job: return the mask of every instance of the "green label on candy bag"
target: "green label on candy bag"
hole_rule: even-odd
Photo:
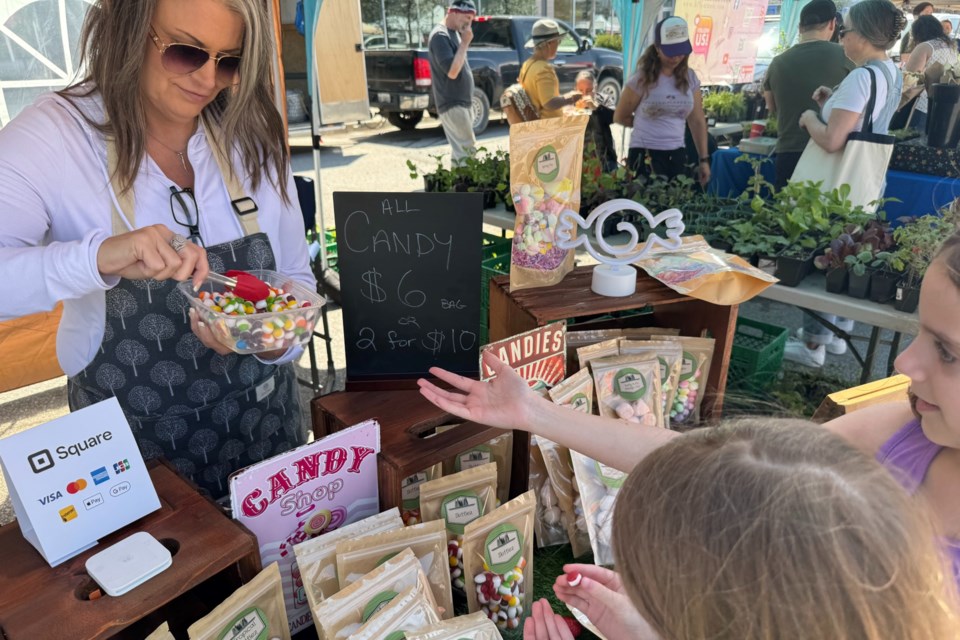
[[[218,640],[268,640],[268,636],[269,626],[265,614],[259,609],[254,607],[246,610],[231,622],[221,633]]]
[[[440,511],[441,517],[445,520],[448,531],[463,536],[465,526],[483,515],[483,504],[476,492],[466,491],[458,491],[445,496],[441,504]]]
[[[372,598],[363,609],[362,618],[362,622],[366,622],[372,617],[389,604],[392,600],[398,596],[397,592],[388,590],[380,593]]]
[[[627,474],[614,468],[595,461],[595,467],[601,482],[606,486],[613,489],[619,489],[623,484],[627,478]]]
[[[571,408],[582,413],[590,414],[592,410],[589,399],[584,393],[578,393],[573,396],[570,403]]]
[[[616,393],[626,400],[633,402],[642,399],[646,392],[647,383],[643,375],[637,370],[633,368],[627,368],[618,370],[614,378],[614,389]]]
[[[682,362],[680,380],[685,381],[692,379],[696,374],[696,358],[691,354],[685,351],[684,350],[682,357]]]
[[[484,557],[489,570],[499,574],[504,574],[514,569],[520,562],[523,556],[523,537],[516,527],[508,523],[494,528],[486,538]]]
[[[542,148],[537,152],[534,169],[536,174],[543,182],[550,183],[555,181],[559,174],[559,158],[556,150],[551,144]]]
[[[405,640],[406,637],[404,631],[397,630],[386,636],[385,640]]]

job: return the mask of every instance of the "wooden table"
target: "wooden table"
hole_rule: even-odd
[[[381,510],[402,504],[401,484],[403,479],[493,439],[504,432],[492,427],[463,421],[439,409],[423,398],[417,390],[345,391],[316,398],[310,403],[315,437],[320,438],[369,419],[377,419],[381,427],[381,452],[378,457],[379,490]],[[514,465],[511,486],[511,497],[518,495],[527,489],[529,465],[524,465],[521,472]],[[436,427],[449,424],[461,424],[456,428],[434,435]]]
[[[253,578],[262,569],[256,537],[240,524],[232,520],[164,462],[151,462],[150,475],[160,499],[160,509],[102,540],[99,545],[52,569],[21,534],[17,522],[0,528],[0,638],[7,640],[40,640],[50,638],[85,640],[112,638],[143,638],[165,620],[170,620],[172,629],[180,637],[186,637],[186,626],[211,610],[238,587]],[[92,555],[138,531],[147,531],[167,546],[174,555],[172,567],[120,597],[104,596],[94,601],[86,598],[95,585],[86,573],[83,563]]]
[[[609,314],[613,312],[639,309],[649,312],[646,318],[640,318],[647,326],[678,327],[684,336],[700,336],[705,329],[716,341],[714,355],[708,376],[701,414],[704,420],[713,421],[721,417],[729,360],[736,326],[737,306],[720,306],[683,296],[638,270],[637,290],[633,296],[618,298],[601,296],[591,291],[592,266],[576,267],[559,285],[509,292],[509,276],[500,276],[490,280],[489,325],[489,338],[491,342],[510,337],[556,321]],[[519,475],[526,484],[529,467],[529,435],[523,432],[514,432],[513,477],[516,482]]]

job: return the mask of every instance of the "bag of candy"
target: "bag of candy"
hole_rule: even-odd
[[[447,549],[451,584],[455,591],[463,593],[465,586],[463,574],[463,552],[461,545],[465,526],[476,519],[491,512],[496,506],[497,494],[497,470],[495,462],[423,483],[421,487],[421,512],[425,521],[441,519],[445,522],[448,540]]]
[[[679,293],[715,304],[727,306],[739,304],[756,296],[765,289],[778,281],[775,277],[753,266],[738,256],[728,254],[712,247],[699,236],[683,237],[683,244],[679,249],[658,248],[634,263],[649,275]]]
[[[467,597],[469,612],[481,611],[494,620],[499,629],[517,629],[526,615],[530,613],[533,591],[533,539],[536,499],[534,492],[529,491],[466,526],[464,537],[465,572],[468,584]]]
[[[595,564],[603,566],[613,566],[614,560],[611,542],[613,509],[618,492],[628,474],[598,462],[572,449],[570,453],[582,503],[583,516],[586,522]]]
[[[402,640],[408,633],[427,628],[440,622],[440,618],[428,598],[415,587],[410,587],[402,592],[374,616],[361,626],[359,630],[351,636],[351,640]]]
[[[570,541],[574,558],[580,557],[591,551],[589,535],[575,478],[569,449],[547,439],[538,437],[538,441],[548,475],[562,513],[562,520]],[[588,414],[592,413],[594,401],[594,382],[588,369],[583,369],[550,390],[550,397],[555,404]]]
[[[715,343],[714,338],[681,337],[664,337],[664,339],[678,341],[681,345],[683,353],[676,395],[670,410],[670,419],[673,425],[691,426],[700,422],[702,400],[711,366]]]
[[[663,340],[624,340],[620,342],[621,356],[636,355],[648,358],[652,356],[657,357],[660,367],[661,389],[661,403],[664,426],[670,428],[669,412],[675,397],[680,373],[682,358],[682,349],[679,342]]]
[[[406,640],[502,640],[502,636],[496,626],[487,616],[480,612],[461,616],[452,620],[444,621],[410,634],[406,634]]]
[[[574,267],[574,250],[561,249],[556,245],[558,221],[563,210],[579,213],[583,139],[589,116],[573,116],[518,124],[511,127],[510,136],[511,193],[516,210],[515,234],[511,254],[510,286],[512,291],[527,288],[551,286],[560,282]],[[570,236],[575,237],[577,230],[575,225]]]
[[[631,340],[642,340],[649,339],[652,333],[665,334],[674,333],[679,336],[679,329],[648,327],[632,327],[628,328],[604,329],[573,331],[567,330],[567,374],[579,370],[577,352],[581,348],[609,340],[619,338]]]
[[[486,443],[477,446],[458,454],[444,463],[444,474],[447,475],[481,466],[495,461],[498,474],[497,485],[497,494],[498,504],[505,502],[509,497],[509,493],[512,469],[513,431],[507,431]]]
[[[618,337],[605,340],[588,346],[582,347],[577,350],[577,354],[579,369],[583,369],[587,367],[590,362],[597,359],[610,357],[619,355],[619,345],[621,338]]]
[[[535,525],[535,536],[538,548],[561,545],[569,542],[557,496],[547,473],[545,464],[539,444],[540,438],[531,435],[530,452],[529,487],[538,497]]]
[[[189,626],[188,633],[190,640],[219,640],[237,637],[236,630],[242,629],[245,637],[291,639],[286,612],[282,583],[278,564],[274,562],[265,568],[252,580],[238,589],[210,613]]]
[[[443,618],[453,617],[453,607],[447,548],[447,534],[445,524],[442,520],[435,520],[422,524],[409,526],[402,530],[366,535],[338,542],[336,548],[337,574],[341,590],[356,581],[388,559],[409,547],[421,563],[421,567],[430,583],[436,601],[443,610]]]
[[[311,609],[328,597],[340,590],[336,566],[336,546],[338,542],[363,535],[402,529],[404,525],[397,508],[393,508],[386,511],[302,542],[293,547],[306,596]]]
[[[409,476],[401,482],[402,498],[402,508],[401,517],[406,525],[415,525],[422,522],[420,510],[420,485],[424,482],[442,477],[443,473],[442,463],[438,463],[423,471]]]
[[[428,600],[436,610],[436,604],[428,582],[413,551],[406,549],[341,591],[329,597],[312,609],[316,629],[320,640],[340,640],[352,637],[362,626],[406,589],[413,587]]]
[[[169,630],[168,622],[165,622],[153,632],[147,636],[145,640],[175,640],[175,638]]]
[[[655,355],[645,356],[620,356],[593,360],[591,366],[593,373],[600,415],[607,417],[619,418],[652,427],[664,427],[660,381],[660,365]]]

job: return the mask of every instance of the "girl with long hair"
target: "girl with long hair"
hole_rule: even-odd
[[[910,31],[911,37],[916,44],[904,68],[905,71],[924,72],[931,66],[938,63],[944,67],[956,65],[958,61],[958,52],[956,44],[949,36],[940,20],[931,15],[922,15],[914,21]],[[926,130],[929,103],[927,91],[925,89],[917,99],[908,127],[922,132]]]

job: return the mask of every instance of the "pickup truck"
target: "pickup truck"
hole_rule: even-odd
[[[474,131],[478,134],[486,129],[491,109],[499,110],[500,97],[505,88],[516,82],[523,62],[532,54],[530,36],[534,22],[540,18],[530,16],[479,16],[473,24],[474,38],[468,51],[468,61],[474,76],[475,88],[472,104],[474,119]],[[405,130],[413,129],[422,119],[425,110],[435,116],[427,49],[415,49],[367,51],[365,55],[370,105],[379,109],[391,124]],[[569,32],[562,40],[554,63],[560,82],[561,93],[573,90],[576,76],[581,70],[592,70],[598,79],[597,90],[615,103],[619,98],[623,80],[622,55],[616,51],[592,47],[588,39],[583,38],[562,21],[558,23]]]

